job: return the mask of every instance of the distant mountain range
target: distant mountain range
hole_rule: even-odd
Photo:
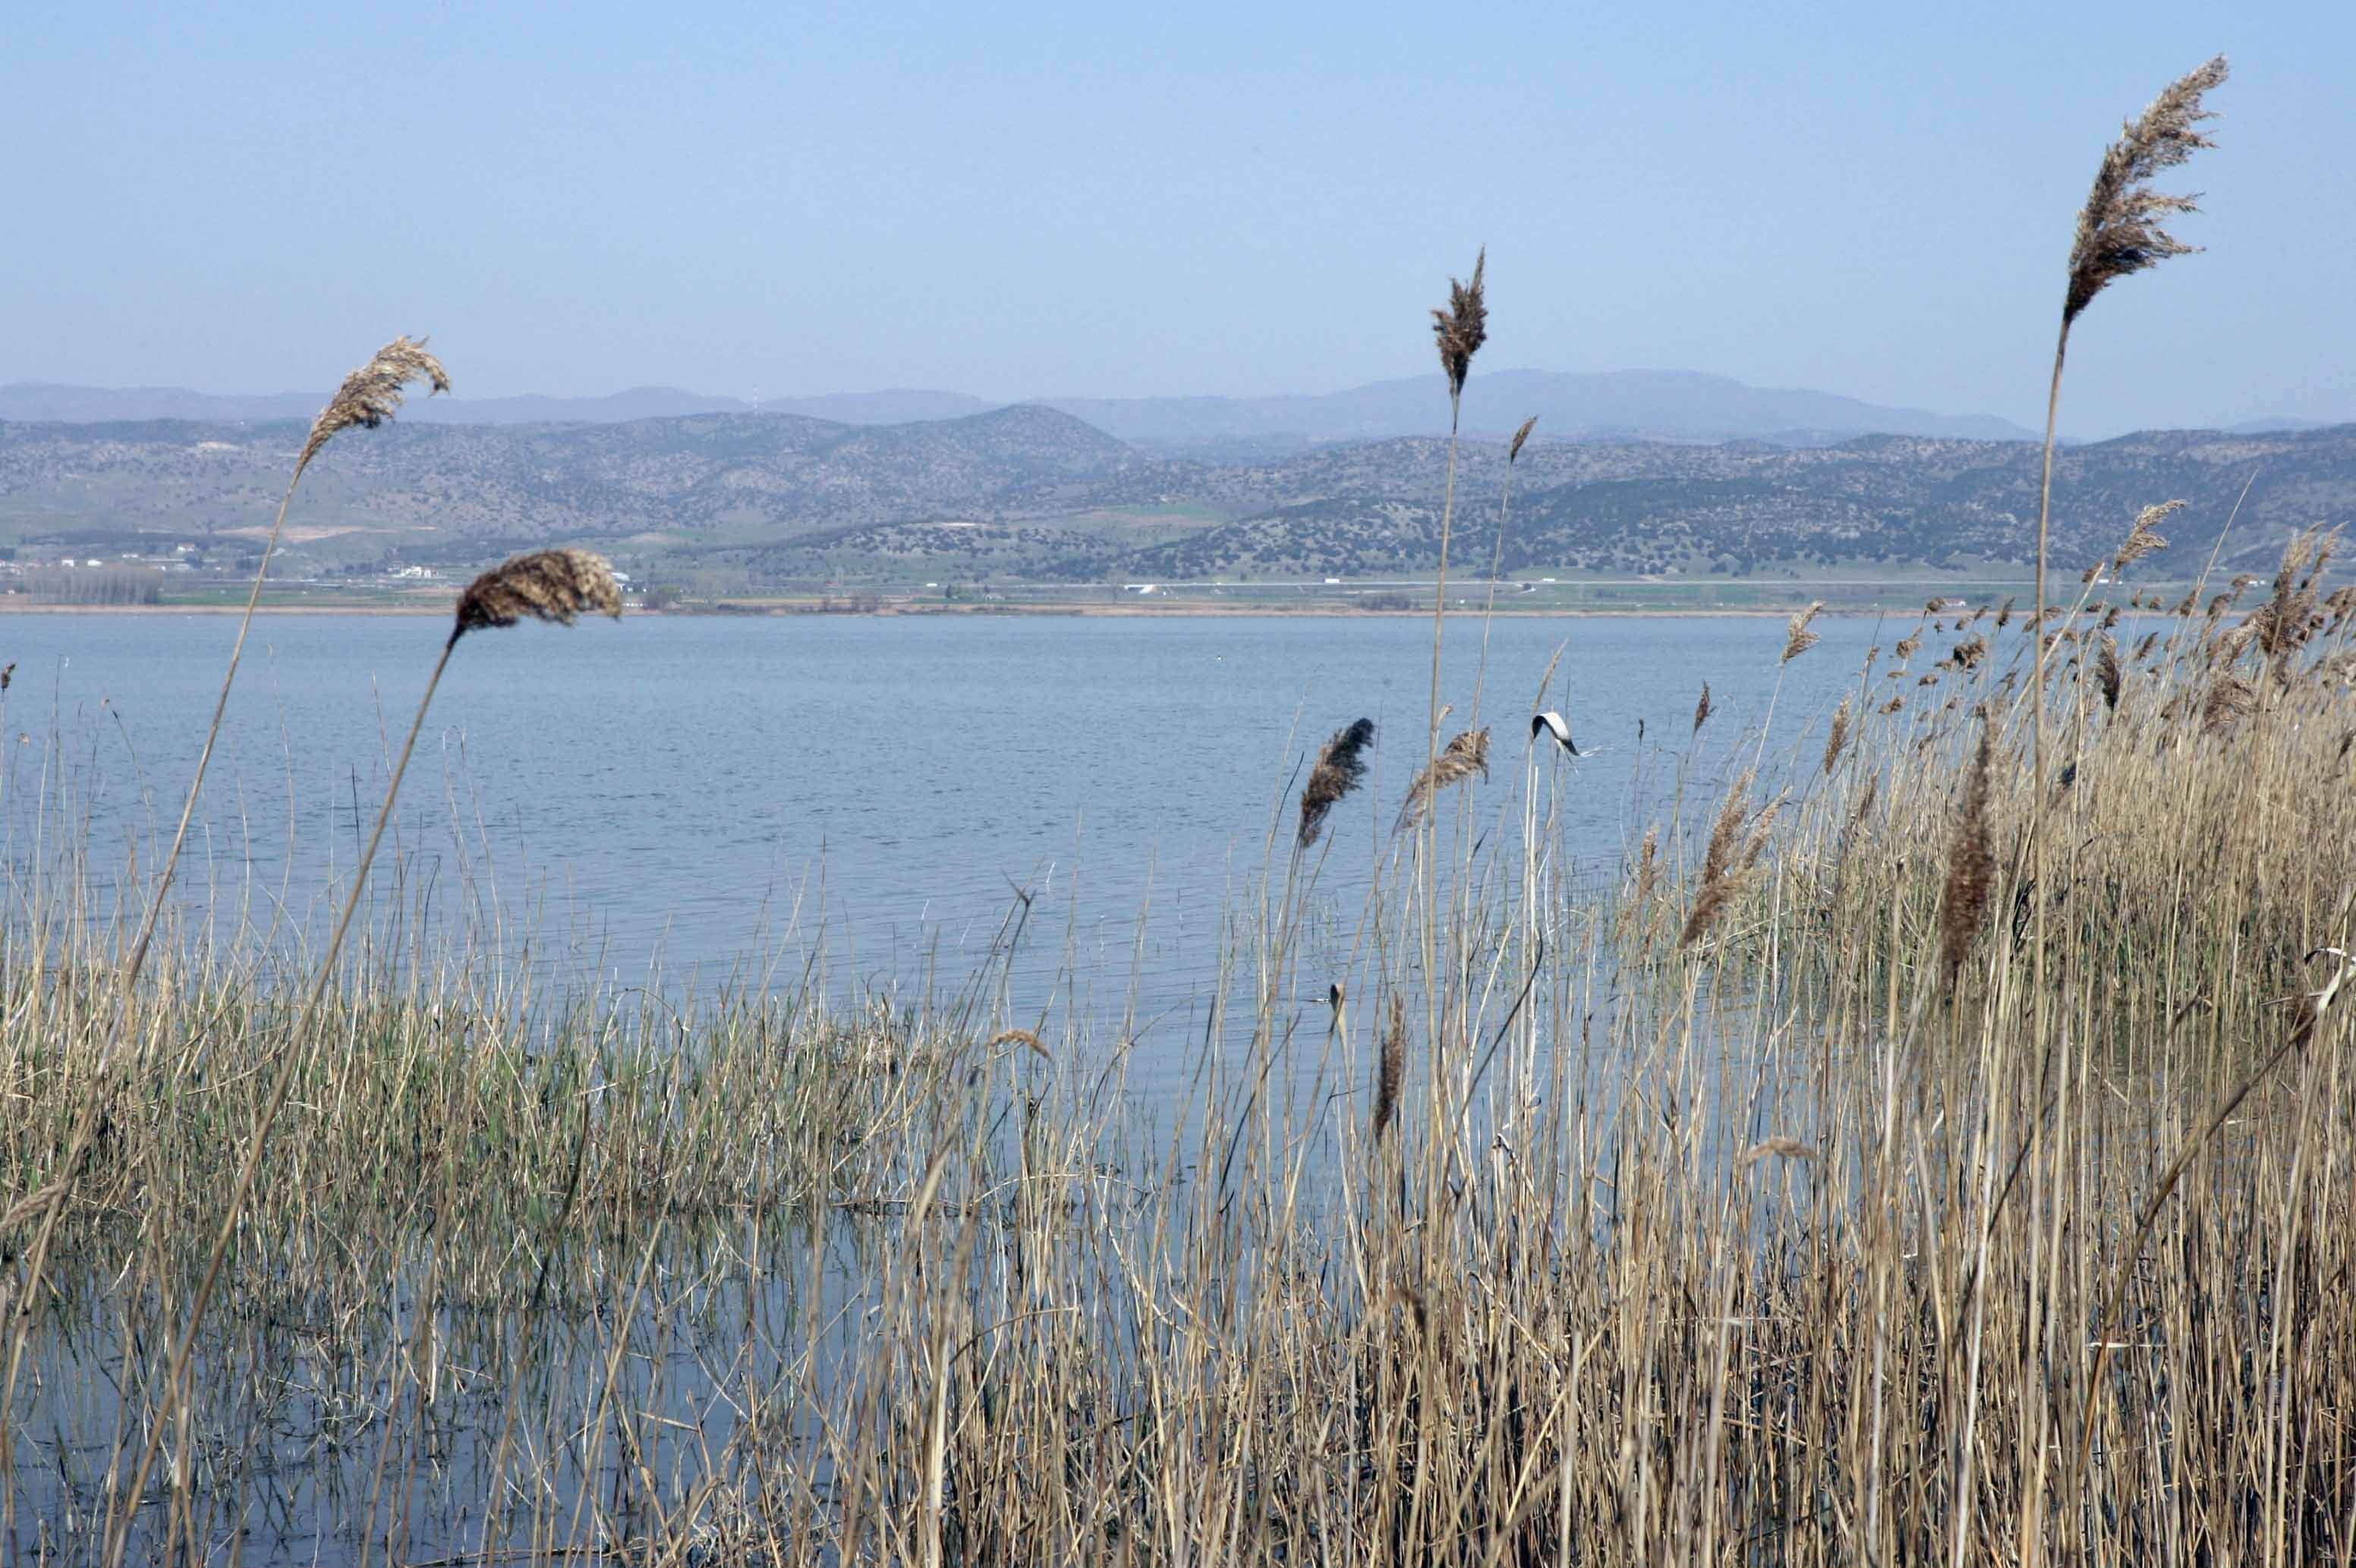
[[[1866,433],[1993,440],[2031,439],[2035,433],[2000,419],[1886,407],[1826,392],[1756,388],[1725,377],[1688,372],[1638,370],[1587,373],[1511,370],[1475,377],[1465,397],[1467,430],[1503,435],[1534,414],[1549,440],[1764,441],[1791,445],[1823,444]],[[1449,408],[1441,379],[1437,375],[1385,381],[1323,395],[1270,397],[1045,398],[1028,401],[1066,412],[1125,442],[1165,453],[1233,458],[1267,455],[1284,447],[1446,433]],[[459,396],[414,400],[405,417],[422,422],[473,424],[606,423],[701,414],[780,414],[864,426],[966,418],[1002,405],[962,393],[902,389],[751,402],[646,386],[600,398],[516,397],[472,400]],[[0,386],[0,421],[108,423],[171,419],[222,423],[310,418],[324,393],[226,396],[167,388],[111,389],[32,383]]]
[[[717,412],[608,422],[455,424],[402,421],[337,440],[312,466],[289,526],[290,571],[370,570],[396,561],[470,564],[532,542],[592,542],[647,573],[873,581],[987,577],[1124,581],[1428,573],[1437,558],[1449,443],[1431,434],[1295,445],[1217,463],[1153,452],[1044,404],[1023,404],[951,418],[862,424],[784,413]],[[1520,455],[1501,557],[1508,571],[1679,575],[2012,572],[2030,559],[2040,457],[2033,443],[1877,433],[1830,443],[1536,441]],[[305,425],[283,421],[0,422],[0,541],[31,562],[191,543],[207,559],[234,560],[264,533]],[[2140,507],[2179,497],[2190,504],[2165,525],[2173,546],[2138,570],[2153,578],[2196,573],[2239,507],[2222,557],[2227,571],[2267,565],[2288,530],[2337,520],[2356,506],[2356,425],[2277,432],[2155,432],[2068,449],[2056,464],[2055,560],[2074,570],[2115,546]],[[1458,534],[1491,529],[1506,466],[1503,442],[1483,436],[1460,453]]]

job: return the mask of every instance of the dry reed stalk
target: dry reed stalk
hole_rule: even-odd
[[[1407,1034],[1405,1008],[1401,996],[1394,990],[1389,998],[1387,1022],[1379,1048],[1372,1136],[1378,1143],[1396,1121],[1404,1071]]]
[[[1791,617],[1787,626],[1787,642],[1780,656],[1779,664],[1786,664],[1820,642],[1820,635],[1811,629],[1812,624],[1824,608],[1823,602],[1814,602],[1803,611]]]
[[[1396,827],[1402,829],[1422,819],[1437,793],[1478,773],[1485,782],[1488,775],[1487,756],[1491,731],[1486,728],[1461,732],[1451,739],[1437,758],[1412,783]]]
[[[2193,127],[2209,117],[2201,105],[2204,94],[2225,80],[2228,66],[2221,55],[2170,84],[2107,150],[2076,220],[2051,368],[2042,456],[2034,587],[2034,626],[2048,614],[2047,581],[2053,468],[2059,402],[2072,325],[2110,282],[2190,251],[2160,227],[2164,221],[2194,209],[2193,198],[2156,194],[2147,182],[2160,171],[2181,164],[2208,143]],[[2046,756],[2048,645],[2041,640],[2034,649],[2032,749],[2033,805],[2029,825],[2029,879],[2043,878],[2042,806]],[[2044,1004],[2044,905],[2038,904],[2033,983],[2041,1021]]]
[[[398,411],[406,382],[422,379],[430,383],[430,395],[448,391],[451,384],[442,364],[418,341],[402,335],[378,351],[369,363],[349,374],[319,414],[292,472],[264,542],[175,832],[121,971],[116,1007],[83,1114],[77,1121],[52,1179],[0,1215],[0,1237],[38,1216],[41,1222],[16,1301],[5,1381],[0,1381],[0,1409],[10,1408],[16,1384],[22,1350],[56,1228],[102,1116],[134,990],[173,881],[220,731],[245,645],[292,501],[307,466],[335,434],[359,424],[373,428]]]
[[[1822,772],[1828,777],[1837,764],[1848,741],[1853,710],[1852,699],[1845,696],[1837,709],[1832,720],[1822,764]]]
[[[1323,746],[1301,794],[1297,844],[1303,849],[1314,845],[1330,811],[1363,782],[1367,766],[1364,753],[1374,740],[1376,726],[1371,718],[1361,718],[1336,732]]]
[[[130,1517],[144,1494],[175,1405],[187,1399],[187,1381],[198,1333],[258,1175],[271,1130],[292,1090],[309,1024],[325,998],[438,683],[460,639],[470,630],[511,625],[527,617],[570,625],[580,613],[595,612],[618,618],[623,605],[618,585],[604,558],[586,551],[556,549],[517,557],[473,580],[455,607],[453,629],[444,642],[392,771],[372,834],[352,873],[351,886],[317,971],[280,1051],[279,1071],[251,1134],[249,1149],[162,1385],[163,1393],[143,1455],[122,1498],[123,1524],[108,1552],[108,1568],[119,1568],[128,1540]],[[326,433],[385,418],[380,382],[362,371],[346,382],[350,406],[320,416]]]
[[[1984,719],[1978,746],[1967,776],[1961,818],[1948,855],[1941,912],[1941,958],[1951,986],[1968,954],[1971,944],[1985,923],[1994,880],[1995,861],[1990,845],[1989,809],[1992,725]]]

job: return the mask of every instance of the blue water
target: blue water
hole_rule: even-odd
[[[575,986],[791,985],[812,974],[838,990],[948,991],[982,967],[1025,895],[1028,912],[1012,1007],[1118,1009],[1189,1028],[1215,983],[1224,932],[1254,919],[1265,878],[1281,893],[1298,784],[1321,741],[1362,714],[1379,727],[1367,787],[1334,812],[1309,902],[1314,943],[1347,944],[1426,738],[1431,624],[1414,617],[647,617],[481,634],[463,642],[436,697],[371,893],[375,921],[426,951],[492,952]],[[1776,702],[1766,760],[1804,750],[1872,642],[1892,643],[1908,626],[1824,619],[1822,645],[1779,671],[1780,618],[1552,616],[1494,623],[1480,711],[1494,729],[1490,778],[1462,796],[1475,831],[1518,832],[1525,786],[1558,816],[1559,861],[1573,880],[1605,879],[1658,809],[1683,763],[1691,787],[1713,790]],[[388,768],[444,635],[439,619],[288,613],[257,622],[174,899],[223,935],[299,957],[320,932],[380,800]],[[76,843],[103,906],[146,884],[168,841],[236,624],[230,615],[14,614],[0,620],[0,661],[17,665],[1,715],[0,847],[19,886]],[[1473,712],[1483,628],[1469,618],[1451,623],[1443,667],[1444,737]],[[1586,760],[1530,744],[1528,717],[1551,662],[1544,705],[1568,712]],[[1716,714],[1697,740],[1691,715],[1707,679]]]

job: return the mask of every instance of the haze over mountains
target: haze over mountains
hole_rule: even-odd
[[[1870,433],[1980,440],[2031,440],[2035,433],[2001,419],[1887,407],[1818,390],[1756,388],[1726,377],[1683,371],[1631,370],[1570,373],[1524,369],[1478,376],[1466,394],[1466,430],[1472,433],[1505,434],[1534,414],[1549,438],[1560,440],[1762,441],[1809,446]],[[1436,374],[1373,383],[1328,394],[1266,397],[1044,398],[1023,400],[1064,411],[1123,441],[1157,451],[1218,456],[1263,455],[1290,446],[1447,433],[1448,406],[1441,378]],[[461,395],[413,401],[403,417],[420,422],[470,424],[604,423],[716,413],[784,414],[857,425],[886,425],[969,417],[1006,404],[957,392],[903,389],[752,401],[644,386],[598,398],[519,397],[469,400]],[[0,421],[106,423],[169,419],[222,422],[309,419],[325,394],[220,395],[168,388],[112,389],[16,382],[0,388]]]
[[[653,581],[890,582],[987,578],[1100,581],[1418,577],[1435,563],[1449,462],[1446,440],[1430,434],[1318,443],[1217,462],[1151,449],[1050,407],[1026,403],[952,418],[868,425],[773,412],[701,413],[605,422],[463,424],[402,421],[337,440],[310,469],[286,535],[289,574],[471,565],[527,544],[592,543]],[[2034,443],[1873,433],[1835,443],[1534,440],[1513,468],[1513,508],[1495,549],[1508,573],[1667,577],[2017,576],[2033,549],[2040,452]],[[136,556],[235,562],[262,536],[306,423],[288,421],[0,421],[0,545],[37,567]],[[2166,526],[2173,546],[2138,570],[2151,578],[2198,573],[2227,522],[2225,569],[2268,567],[2289,530],[2333,522],[2356,503],[2356,425],[2261,434],[2158,431],[2069,449],[2056,465],[2055,559],[2072,570],[2115,548],[2139,507],[2172,498],[2190,503]],[[1470,438],[1461,453],[1458,531],[1491,532],[1507,466],[1502,440]]]

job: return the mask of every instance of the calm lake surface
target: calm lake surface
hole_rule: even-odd
[[[449,948],[491,949],[567,987],[794,985],[809,972],[839,993],[950,991],[985,964],[1023,890],[1032,902],[1009,1001],[1016,1011],[1135,1012],[1141,1026],[1186,1029],[1216,984],[1223,933],[1251,918],[1269,866],[1281,889],[1299,778],[1323,738],[1362,714],[1379,726],[1368,786],[1335,812],[1311,908],[1330,940],[1345,943],[1409,779],[1424,759],[1431,623],[1419,617],[649,617],[481,634],[463,643],[439,690],[373,890],[380,923],[405,907]],[[1575,880],[1607,879],[1687,769],[1687,787],[1715,792],[1731,756],[1749,763],[1773,699],[1766,765],[1810,745],[1871,644],[1902,637],[1913,624],[1820,620],[1824,643],[1777,674],[1785,624],[1767,617],[1501,617],[1491,629],[1482,720],[1494,726],[1491,778],[1469,797],[1479,826],[1517,826],[1526,781],[1559,809],[1561,860]],[[257,621],[174,899],[225,936],[296,958],[356,857],[445,624],[439,618],[273,613]],[[231,615],[17,614],[0,619],[0,661],[17,665],[5,704],[0,843],[16,887],[78,845],[103,913],[161,861],[237,625]],[[1483,631],[1468,616],[1451,623],[1443,674],[1444,736],[1473,712]],[[1530,747],[1527,717],[1559,650],[1544,705],[1567,711],[1588,760]],[[1716,713],[1697,741],[1691,715],[1707,679]]]

